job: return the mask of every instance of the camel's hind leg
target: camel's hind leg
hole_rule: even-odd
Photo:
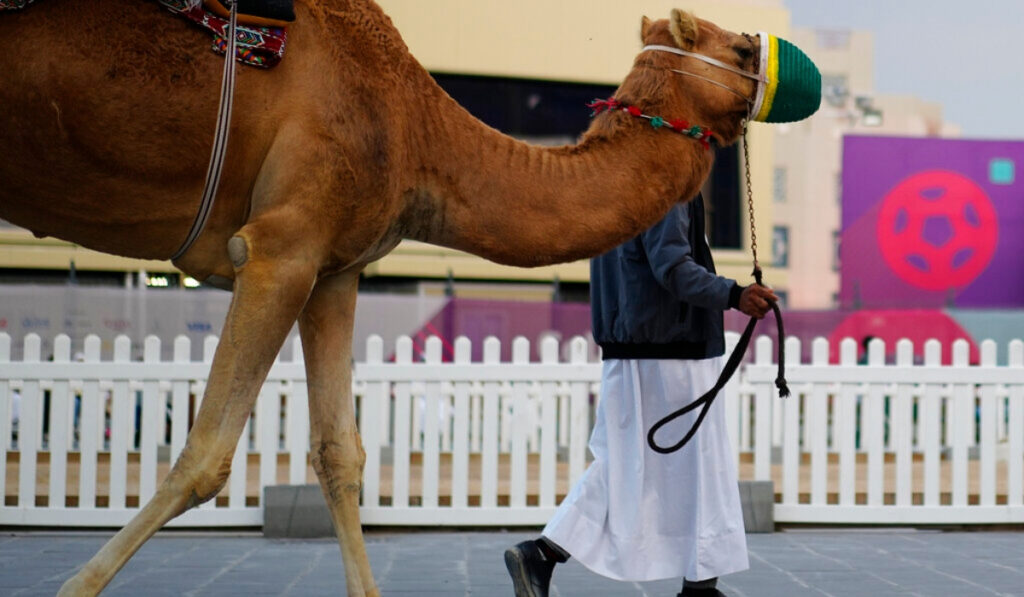
[[[351,391],[351,342],[358,276],[358,272],[346,272],[319,281],[299,319],[299,325],[306,365],[310,408],[312,462],[328,505],[342,551],[349,597],[377,597],[379,593],[376,587],[365,549],[359,515],[359,497],[365,457],[357,427]]]
[[[180,458],[147,505],[100,550],[60,591],[61,596],[92,596],[100,592],[139,547],[166,522],[189,508],[215,496],[227,480],[234,450],[266,374],[287,334],[307,299],[316,274],[314,264],[298,255],[292,255],[284,249],[289,243],[273,242],[259,224],[244,227],[232,242],[232,257],[236,264],[236,279],[233,299],[215,356],[203,402]],[[145,588],[139,586],[139,594],[145,594]]]

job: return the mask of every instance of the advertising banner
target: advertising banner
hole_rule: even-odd
[[[844,141],[842,185],[841,282],[840,302],[844,308],[993,308],[1023,307],[1024,299],[1024,178],[1019,171],[1024,165],[1024,142],[849,136]]]

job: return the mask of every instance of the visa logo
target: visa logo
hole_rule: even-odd
[[[209,322],[201,321],[195,321],[191,322],[187,322],[187,327],[188,331],[193,332],[208,332],[212,331],[212,326]]]

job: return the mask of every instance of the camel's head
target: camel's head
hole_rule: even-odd
[[[762,33],[754,35],[732,33],[684,11],[673,10],[669,19],[653,21],[644,16],[641,26],[641,39],[644,46],[637,58],[632,72],[619,93],[619,99],[661,111],[668,118],[682,117],[711,129],[715,140],[724,145],[734,143],[741,133],[744,119],[778,122],[801,120],[816,111],[820,103],[820,75],[814,65],[801,51],[784,40]]]

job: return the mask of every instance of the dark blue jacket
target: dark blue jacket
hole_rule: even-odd
[[[662,220],[645,232],[605,254],[591,260],[591,303],[593,334],[596,342],[603,348],[603,358],[647,358],[704,359],[724,354],[723,310],[737,307],[742,289],[733,280],[716,275],[710,249],[706,241],[703,198],[699,195],[692,201],[674,206]]]

